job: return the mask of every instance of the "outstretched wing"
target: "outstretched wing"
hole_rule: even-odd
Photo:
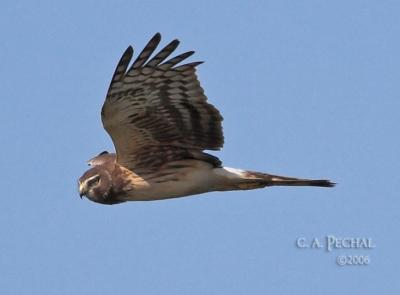
[[[133,47],[128,47],[120,60],[114,73],[102,111],[102,120],[104,127],[111,137],[116,149],[118,163],[136,172],[156,169],[167,162],[190,158],[198,158],[208,161],[219,163],[218,159],[202,152],[204,149],[217,150],[222,147],[224,141],[221,124],[222,117],[217,109],[213,105],[209,104],[195,73],[195,67],[202,62],[194,62],[182,65],[177,65],[195,52],[187,52],[165,61],[179,44],[179,40],[173,40],[159,52],[150,59],[161,39],[161,35],[157,33],[149,42],[130,67],[128,67],[133,55]]]

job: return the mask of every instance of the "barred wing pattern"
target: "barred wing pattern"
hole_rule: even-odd
[[[161,36],[158,32],[149,42],[128,70],[128,67],[133,55],[133,47],[128,47],[121,58],[114,73],[102,111],[102,119],[103,125],[111,137],[116,149],[118,163],[138,173],[152,172],[167,162],[191,158],[206,160],[216,165],[221,165],[218,159],[202,152],[204,150],[217,150],[222,147],[224,141],[221,124],[223,119],[218,110],[212,105],[208,103],[195,73],[195,67],[202,62],[194,62],[182,65],[177,65],[195,52],[186,52],[166,61],[167,57],[177,48],[179,41],[174,39],[158,53],[149,59],[161,40]]]

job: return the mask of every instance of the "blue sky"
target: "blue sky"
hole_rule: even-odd
[[[400,76],[400,3],[394,1],[169,1],[2,1],[0,5],[1,109],[2,152],[0,157],[2,193],[0,200],[0,294],[348,294],[398,294],[400,202],[398,193],[400,140],[398,135],[400,100],[399,82]],[[224,115],[225,148],[216,154],[229,166],[292,176],[332,179],[340,184],[335,189],[313,188],[274,188],[253,191],[212,193],[186,198],[154,202],[134,202],[113,206],[103,206],[78,198],[77,179],[87,168],[85,161],[97,153],[114,147],[101,125],[100,111],[115,65],[128,44],[139,51],[156,31],[163,34],[162,45],[177,37],[182,42],[178,52],[197,50],[192,60],[205,60],[197,71],[208,98]],[[372,238],[376,248],[367,250],[338,249],[328,253],[324,250],[295,248],[297,237],[322,239],[328,235]],[[371,265],[338,267],[335,262],[337,255],[369,255]]]

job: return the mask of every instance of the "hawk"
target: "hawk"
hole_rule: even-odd
[[[167,199],[215,191],[248,190],[274,186],[308,186],[331,187],[335,184],[327,180],[315,180],[294,178],[225,167],[217,157],[204,152],[204,150],[218,150],[222,148],[224,141],[221,123],[223,119],[218,110],[208,102],[196,74],[196,67],[203,62],[180,63],[192,55],[194,51],[187,52],[168,59],[180,42],[174,39],[151,58],[161,39],[161,35],[157,32],[129,67],[133,54],[133,49],[130,45],[123,54],[113,75],[101,113],[101,117],[104,128],[109,133],[116,149],[116,153],[103,152],[87,162],[92,167],[79,178],[79,193],[92,201],[103,204],[115,204],[127,201],[143,201]]]

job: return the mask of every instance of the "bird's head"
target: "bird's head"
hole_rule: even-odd
[[[85,196],[92,201],[105,204],[109,203],[109,195],[111,191],[112,185],[112,181],[111,174],[105,167],[99,166],[94,166],[94,167],[85,172],[79,179],[78,183],[79,187],[79,191],[80,197]]]

